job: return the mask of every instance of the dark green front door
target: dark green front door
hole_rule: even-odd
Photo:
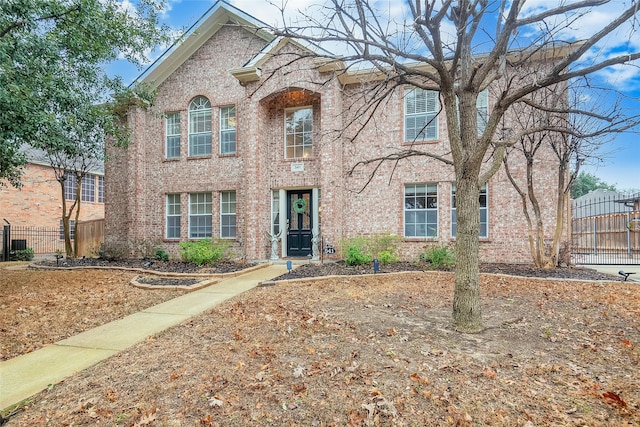
[[[312,218],[312,205],[311,190],[293,190],[287,192],[287,207],[288,211],[287,222],[287,256],[292,257],[306,257],[312,253],[312,231],[313,227]]]

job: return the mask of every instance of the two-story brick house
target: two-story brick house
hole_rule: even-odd
[[[282,258],[316,256],[326,246],[337,247],[340,241],[349,236],[387,232],[403,237],[402,252],[406,258],[415,257],[427,242],[452,242],[456,233],[454,170],[428,157],[416,157],[397,163],[383,163],[371,179],[372,165],[351,170],[358,161],[382,156],[404,146],[427,143],[431,152],[447,153],[446,121],[438,116],[438,90],[427,91],[409,87],[393,91],[368,125],[360,129],[354,116],[362,91],[362,73],[341,71],[338,79],[334,64],[316,62],[311,58],[290,59],[311,49],[291,40],[273,37],[265,25],[239,9],[221,1],[215,4],[181,43],[169,51],[140,78],[158,91],[153,109],[133,108],[127,119],[133,135],[128,149],[110,148],[106,171],[106,245],[134,248],[137,241],[154,241],[175,255],[181,241],[211,237],[232,238],[236,253],[249,260],[267,259],[272,256],[270,235],[281,233],[277,254]],[[481,256],[484,261],[528,262],[527,229],[521,215],[520,199],[501,170],[487,184],[481,194]],[[538,184],[549,187],[549,197],[542,208],[553,216],[555,175],[552,167]],[[479,121],[492,105],[486,92],[479,98]],[[514,173],[524,173],[524,168],[513,167]]]

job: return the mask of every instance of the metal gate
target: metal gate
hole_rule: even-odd
[[[630,194],[624,194],[603,190],[597,190],[573,201],[572,236],[572,261],[576,264],[640,264],[640,193]]]

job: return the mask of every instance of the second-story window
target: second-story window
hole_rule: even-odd
[[[192,100],[189,106],[189,156],[205,156],[211,154],[211,143],[212,139],[211,132],[211,105],[209,100],[203,96],[198,96]]]
[[[165,151],[166,155],[166,158],[180,158],[180,113],[178,112],[166,113],[166,147]]]
[[[404,107],[405,135],[404,140],[408,142],[434,140],[438,138],[438,119],[437,115],[439,107],[439,92],[431,90],[425,90],[418,88],[405,89]]]
[[[220,154],[232,154],[236,152],[236,110],[235,106],[228,106],[220,108]]]
[[[312,154],[313,111],[311,107],[304,107],[302,108],[285,110],[285,158],[289,159],[310,157]]]

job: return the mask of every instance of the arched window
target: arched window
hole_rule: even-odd
[[[205,156],[211,154],[212,135],[211,118],[211,103],[205,96],[198,96],[192,100],[189,106],[189,156]]]

